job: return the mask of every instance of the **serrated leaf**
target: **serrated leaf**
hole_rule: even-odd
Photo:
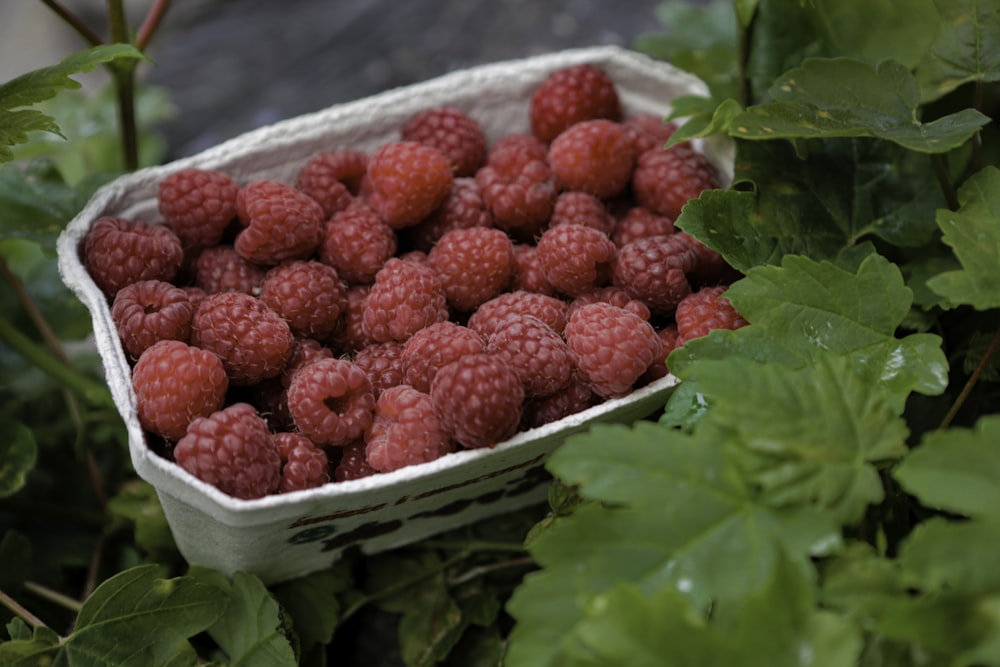
[[[731,132],[734,137],[756,140],[782,138],[875,137],[893,142],[912,150],[925,153],[943,153],[963,145],[983,126],[990,122],[989,117],[973,109],[964,109],[926,123],[919,121],[920,90],[916,80],[906,67],[892,60],[883,61],[874,68],[860,61],[849,58],[808,58],[800,67],[790,70],[776,80],[768,92],[773,101],[751,107],[731,121]]]
[[[968,179],[958,190],[960,206],[958,211],[938,209],[937,222],[943,233],[943,241],[951,247],[962,266],[961,270],[945,272],[927,281],[930,288],[953,303],[970,305],[980,311],[1000,307],[1000,227],[997,223],[1000,218],[1000,168],[987,166]]]
[[[698,102],[683,103],[683,100],[675,100],[670,119],[688,118],[685,122],[678,127],[667,142],[666,147],[671,147],[683,141],[701,137],[706,137],[725,132],[729,128],[732,119],[742,113],[744,109],[736,100],[729,98],[716,105],[714,101],[703,98],[697,98]]]
[[[22,422],[8,418],[0,419],[0,498],[11,496],[19,491],[25,484],[27,474],[34,468],[37,457],[37,448],[34,435],[31,429]]]
[[[341,605],[338,594],[348,590],[353,583],[346,559],[340,559],[330,568],[274,586],[272,591],[277,599],[292,617],[293,626],[301,641],[303,652],[309,651],[314,645],[330,643],[341,619]]]
[[[169,525],[155,489],[151,484],[142,480],[131,480],[122,486],[118,494],[108,501],[107,508],[111,514],[126,519],[135,524],[135,539],[137,545],[151,553],[176,553],[176,545]]]
[[[938,35],[917,67],[915,74],[920,86],[924,103],[936,100],[969,81],[994,82],[1000,79],[1000,7],[990,0],[936,0],[940,23]]]
[[[996,566],[996,554],[1000,552],[1000,517],[962,522],[951,521],[941,518],[933,518],[918,524],[903,544],[898,558],[908,585],[924,591],[949,591],[972,595],[978,595],[985,591],[1000,591],[1000,571]]]
[[[870,64],[892,59],[911,69],[923,58],[938,32],[940,19],[933,0],[907,0],[903,3],[896,0],[812,0],[811,6],[815,29],[829,46],[832,53],[856,58]]]
[[[424,590],[423,594],[417,605],[405,613],[399,624],[399,635],[401,654],[408,667],[431,667],[441,661],[457,643],[467,625],[463,620],[462,611],[444,585],[443,576],[438,586]]]
[[[12,640],[0,643],[0,665],[7,667],[35,667],[51,664],[52,659],[60,645],[60,638],[56,632],[47,627],[37,627],[32,631],[21,619],[16,619],[7,627]]]

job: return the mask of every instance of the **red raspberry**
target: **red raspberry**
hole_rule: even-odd
[[[252,406],[246,403],[236,403],[192,422],[185,436],[179,440],[174,450],[175,461],[185,470],[199,479],[218,488],[222,492],[239,499],[259,498],[276,492],[279,488],[281,461],[277,446],[266,423]]]
[[[104,216],[95,221],[85,237],[83,247],[83,258],[91,277],[104,294],[111,298],[125,285],[143,280],[155,279],[170,282],[178,272],[184,259],[181,241],[168,226]]]
[[[192,305],[193,312],[198,308],[203,300],[207,297],[208,293],[202,288],[195,286],[183,286],[182,289],[188,297]]]
[[[578,373],[574,372],[566,386],[550,395],[527,400],[521,425],[526,429],[539,427],[587,409],[599,403],[601,399],[594,393],[589,384],[581,380]]]
[[[456,178],[450,191],[443,203],[421,222],[407,230],[410,246],[427,253],[446,232],[456,229],[465,229],[477,227],[493,227],[492,217],[474,178]]]
[[[547,162],[548,156],[548,145],[532,134],[526,133],[511,133],[497,140],[489,150],[487,158],[487,165],[509,179],[522,172],[530,162]]]
[[[516,291],[520,290],[553,296],[557,291],[546,278],[537,257],[537,247],[526,243],[519,243],[514,245],[515,268],[508,287],[509,291]]]
[[[287,363],[279,378],[281,385],[286,388],[290,385],[292,377],[299,369],[316,360],[333,358],[333,351],[315,339],[307,338],[295,338],[292,345],[292,349]]]
[[[357,285],[347,288],[347,306],[344,312],[341,325],[329,340],[330,346],[340,354],[349,355],[375,341],[364,332],[363,323],[364,307],[371,287],[367,285]]]
[[[342,283],[335,269],[318,261],[290,260],[268,270],[262,285],[259,298],[287,321],[294,334],[309,338],[326,339],[338,328],[343,311],[347,308],[346,288]]]
[[[666,121],[660,117],[652,114],[639,114],[626,118],[622,123],[629,137],[637,156],[649,149],[657,149],[662,150],[677,129],[674,123]],[[686,142],[677,145],[690,149],[690,144]]]
[[[341,446],[361,436],[372,420],[375,401],[370,381],[364,371],[352,362],[342,359],[333,358],[317,360],[302,367],[293,375],[288,390],[288,406],[295,425],[299,431],[319,446]]]
[[[576,296],[569,305],[566,317],[571,317],[574,312],[582,306],[597,302],[609,303],[634,313],[644,319],[649,320],[651,316],[650,309],[641,301],[632,297],[623,288],[612,286],[606,286]]]
[[[626,132],[621,125],[612,121],[599,119],[576,123],[557,136],[550,145],[548,160],[558,185],[561,189],[582,191],[602,199],[610,198],[624,191],[631,177],[636,157]]]
[[[237,211],[242,222],[247,226],[236,237],[234,247],[238,254],[254,264],[275,265],[285,260],[307,258],[316,251],[322,236],[322,227],[325,217],[322,207],[312,198],[292,186],[272,180],[262,180],[251,183],[240,190],[237,199]]]
[[[458,109],[449,107],[439,107],[425,110],[416,114],[406,121],[401,130],[401,139],[409,141],[414,141],[438,149],[448,160],[456,177],[472,176],[485,162],[487,151],[487,138],[479,122],[466,113]]]
[[[302,367],[315,360],[334,357],[332,351],[314,339],[304,338],[296,338],[293,342],[291,354],[285,368],[279,376],[266,379],[254,385],[251,389],[255,404],[262,413],[266,415],[273,426],[284,429],[291,428],[293,424],[287,401],[287,389],[295,372]]]
[[[570,296],[584,293],[605,285],[610,279],[617,249],[607,235],[595,229],[579,225],[559,225],[546,230],[537,243],[538,260],[546,278],[558,292]]]
[[[239,292],[225,292],[208,296],[195,313],[192,322],[192,344],[217,354],[222,360],[231,384],[235,386],[253,385],[266,378],[275,377],[282,372],[292,351],[293,335],[286,321],[258,298]]]
[[[208,169],[187,168],[169,175],[162,179],[158,187],[158,208],[166,223],[177,235],[184,245],[196,247],[214,246],[220,242],[227,227],[236,217],[236,202],[239,186],[224,173]]]
[[[678,331],[678,346],[682,346],[692,339],[707,335],[711,331],[717,329],[735,330],[749,324],[723,295],[727,289],[726,285],[725,286],[705,287],[689,295],[678,304],[675,317]]]
[[[485,341],[481,335],[469,328],[447,321],[442,321],[423,328],[406,341],[401,359],[404,373],[404,382],[422,392],[429,392],[432,380],[440,368],[465,355],[483,353],[485,346]]]
[[[615,220],[608,212],[601,200],[590,194],[580,191],[564,191],[558,195],[549,224],[550,228],[562,224],[577,224],[594,228],[608,235],[614,230]]]
[[[438,274],[441,279],[446,299],[450,306],[459,312],[468,312],[501,293],[509,282],[515,267],[513,244],[510,238],[501,230],[481,227],[453,230],[444,235],[428,254],[430,265]]]
[[[364,152],[348,149],[338,149],[321,153],[308,160],[298,171],[295,184],[297,188],[319,203],[327,218],[346,208],[360,191],[361,181],[366,171],[367,156]]]
[[[323,449],[318,447],[310,440],[300,433],[284,432],[273,435],[281,460],[281,479],[278,491],[284,493],[315,488],[328,483],[331,479],[328,457]]]
[[[143,351],[160,340],[170,339],[185,342],[189,340],[194,309],[188,296],[183,290],[163,281],[149,280],[130,284],[118,291],[114,299],[111,312],[120,339],[126,352],[133,358],[138,358]]]
[[[175,340],[164,340],[156,343],[143,352],[133,369],[132,385],[135,392],[138,418],[142,427],[169,440],[177,440],[184,435],[188,426],[195,418],[208,416],[223,406],[229,382],[221,361],[215,354]]]
[[[567,303],[555,297],[526,291],[514,291],[504,293],[484,303],[470,317],[466,325],[484,337],[489,337],[501,321],[511,314],[530,314],[542,320],[558,333],[562,334],[567,320]]]
[[[397,251],[397,238],[395,232],[365,203],[355,202],[335,215],[324,225],[324,236],[319,249],[319,257],[322,262],[335,268],[342,279],[351,284],[368,284],[372,282],[377,272]]]
[[[611,237],[616,246],[620,248],[634,240],[651,236],[670,236],[676,232],[672,219],[655,213],[644,207],[636,206],[630,208],[616,223]]]
[[[692,150],[674,147],[668,150],[651,149],[638,156],[632,176],[632,190],[638,204],[660,214],[676,220],[682,208],[690,200],[700,196],[702,190],[719,188],[718,177],[714,168],[705,156]]]
[[[574,370],[574,358],[562,336],[537,317],[525,314],[513,314],[501,321],[489,338],[485,351],[503,360],[521,378],[526,398],[549,395],[564,387],[568,382]]]
[[[460,444],[468,448],[491,447],[513,435],[517,431],[523,410],[524,396],[523,385],[515,372],[500,358],[484,353],[463,356],[441,368],[435,376],[430,391],[435,413],[445,431]]]
[[[647,384],[666,376],[669,372],[666,363],[667,358],[670,354],[678,345],[678,330],[676,324],[669,324],[656,331],[661,341],[663,349],[661,355],[653,362],[640,379],[640,384]]]
[[[368,464],[366,454],[366,444],[363,439],[358,439],[343,447],[341,458],[333,473],[337,483],[367,477],[378,473]]]
[[[406,466],[432,461],[454,450],[454,443],[443,429],[435,414],[431,396],[406,385],[400,385],[386,390],[377,400],[373,422],[365,432],[367,462],[370,466],[380,472],[390,472]]]
[[[391,257],[377,274],[364,306],[362,324],[364,333],[376,341],[383,342],[391,340],[404,341],[417,331],[435,322],[448,319],[449,314],[445,295],[441,281],[434,269],[424,265]]]
[[[629,393],[637,381],[649,367],[662,353],[662,342],[649,322],[631,312],[606,303],[600,302],[584,306],[575,311],[567,323],[565,333],[567,343],[576,356],[577,367],[582,379],[589,384],[595,393],[605,398],[621,397]]]
[[[512,173],[507,173],[491,166],[482,167],[476,174],[476,181],[496,227],[518,235],[524,240],[529,239],[544,227],[551,215],[557,195],[551,170],[545,161],[535,160],[527,163],[522,169]]]
[[[240,256],[232,246],[222,245],[203,249],[195,261],[194,283],[208,294],[232,291],[236,291],[254,295],[258,295],[268,269],[252,263]]]
[[[376,399],[387,389],[404,383],[404,370],[402,358],[404,347],[403,343],[396,341],[389,341],[382,343],[371,343],[354,353],[353,362],[366,373],[372,386],[373,394]]]
[[[728,285],[742,277],[741,273],[734,268],[718,253],[693,236],[684,232],[678,232],[677,236],[688,243],[694,251],[697,258],[694,268],[688,272],[689,282],[695,287],[722,285]]]
[[[696,256],[690,245],[676,235],[658,236],[637,239],[619,249],[613,273],[613,284],[624,289],[630,295],[646,304],[654,315],[668,315],[673,313],[677,304],[691,291],[687,275],[696,265]]]
[[[530,101],[530,120],[533,133],[546,143],[550,142],[566,129],[577,122],[594,119],[621,120],[622,109],[614,82],[607,73],[594,65],[582,64],[563,68],[552,73],[535,89]]]
[[[448,159],[436,148],[412,141],[387,142],[369,158],[367,173],[370,190],[368,202],[373,209],[394,230],[418,224],[442,203],[451,189],[454,177]]]

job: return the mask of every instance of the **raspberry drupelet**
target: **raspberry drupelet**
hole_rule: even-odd
[[[522,381],[527,398],[549,395],[563,388],[568,383],[575,368],[574,356],[562,336],[537,317],[526,314],[512,314],[501,321],[489,337],[485,350],[489,354],[495,355],[511,367]]]
[[[558,292],[572,297],[606,285],[610,280],[617,250],[610,238],[599,230],[581,225],[559,225],[546,230],[537,243],[538,261],[547,280]]]
[[[318,447],[301,433],[281,432],[275,434],[274,438],[281,460],[281,478],[278,491],[284,493],[315,488],[328,483],[331,479],[328,457],[324,449]]]
[[[631,188],[637,203],[657,213],[675,220],[679,217],[682,208],[688,201],[699,197],[703,190],[720,188],[719,178],[713,166],[704,155],[693,150],[677,146],[665,150],[652,148],[638,156],[632,175]]]
[[[734,330],[745,326],[749,323],[740,315],[725,296],[727,286],[705,287],[693,292],[679,303],[675,314],[678,334],[677,347],[682,346],[692,339],[704,336],[716,329]]]
[[[290,260],[268,270],[262,283],[259,299],[285,319],[295,335],[323,340],[329,337],[338,327],[347,303],[346,289],[334,268],[315,260]]]
[[[231,291],[236,291],[258,296],[268,268],[250,262],[239,255],[231,245],[218,245],[203,249],[196,258],[194,268],[194,284],[209,294]]]
[[[467,326],[486,338],[491,335],[500,322],[511,314],[520,313],[532,315],[542,320],[561,335],[566,324],[568,304],[557,297],[519,290],[504,293],[482,304],[468,319]]]
[[[600,119],[579,122],[569,127],[552,140],[548,154],[548,162],[553,172],[557,184],[561,189],[585,192],[601,199],[607,199],[624,191],[631,178],[636,157],[633,146],[626,132],[620,124],[607,120]]]
[[[613,285],[624,289],[630,296],[645,303],[653,315],[672,315],[678,303],[692,291],[687,275],[696,265],[697,257],[690,244],[676,234],[668,236],[657,236],[641,238],[626,244],[618,250],[612,278]]]

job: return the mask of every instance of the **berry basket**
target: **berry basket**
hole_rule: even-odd
[[[629,422],[651,414],[661,407],[678,380],[668,375],[622,398],[611,399],[564,419],[522,432],[492,448],[459,450],[433,461],[350,481],[329,483],[318,488],[248,500],[234,499],[152,451],[138,419],[130,365],[118,336],[107,299],[88,274],[81,256],[81,242],[95,221],[107,215],[157,222],[157,185],[166,175],[191,167],[222,171],[241,185],[261,178],[293,183],[297,169],[315,153],[338,146],[368,151],[397,136],[402,123],[415,112],[432,106],[449,105],[466,111],[481,123],[489,140],[529,129],[528,104],[532,90],[553,70],[587,62],[603,69],[615,80],[625,112],[667,115],[671,98],[708,92],[702,81],[667,64],[615,46],[565,51],[468,69],[299,117],[253,131],[191,157],[126,175],[100,189],[58,240],[59,267],[64,281],[90,310],[96,342],[114,400],[127,427],[131,459],[138,474],[156,489],[180,551],[190,563],[216,568],[224,572],[249,571],[270,584],[327,567],[347,547],[358,546],[367,553],[397,547],[444,530],[543,501],[548,486],[544,466],[547,456],[569,435],[602,421]],[[732,176],[731,145],[698,145],[727,183]]]

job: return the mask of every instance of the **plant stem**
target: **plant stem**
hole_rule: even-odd
[[[46,627],[46,624],[8,595],[4,591],[0,590],[0,603],[6,607],[30,626],[34,628]]]
[[[150,8],[137,33],[136,40],[136,47],[141,51],[145,51],[149,43],[156,32],[164,16],[170,5],[170,0],[156,0]]]
[[[135,77],[136,61],[129,59],[125,61],[120,60],[110,63],[108,67],[114,81],[117,97],[120,136],[124,169],[130,172],[138,168],[138,144],[135,111]],[[129,32],[122,0],[107,0],[107,8],[110,39],[111,43],[130,43]]]
[[[530,566],[535,564],[534,559],[528,556],[517,558],[494,563],[473,568],[449,580],[448,584],[454,586],[460,585],[479,577],[501,570],[525,566]]]
[[[742,26],[736,17],[738,41],[737,47],[738,65],[738,100],[745,109],[753,103],[753,93],[749,75],[749,63],[752,47],[752,32],[757,16],[756,11],[746,27]]]
[[[82,603],[77,600],[37,583],[27,580],[24,584],[25,589],[31,592],[41,598],[54,603],[72,612],[77,613],[82,609]]]
[[[959,395],[956,399],[938,427],[938,430],[944,430],[949,426],[968,397],[991,358],[1000,346],[1000,329],[998,329],[979,363],[971,374]]]
[[[103,44],[102,38],[91,29],[78,17],[65,7],[55,0],[40,0],[54,12],[67,24],[73,29],[88,43],[92,46],[97,46]]]
[[[949,209],[953,211],[957,210],[960,206],[958,199],[956,190],[952,182],[949,174],[945,157],[941,154],[931,154],[930,157],[933,167]]]

